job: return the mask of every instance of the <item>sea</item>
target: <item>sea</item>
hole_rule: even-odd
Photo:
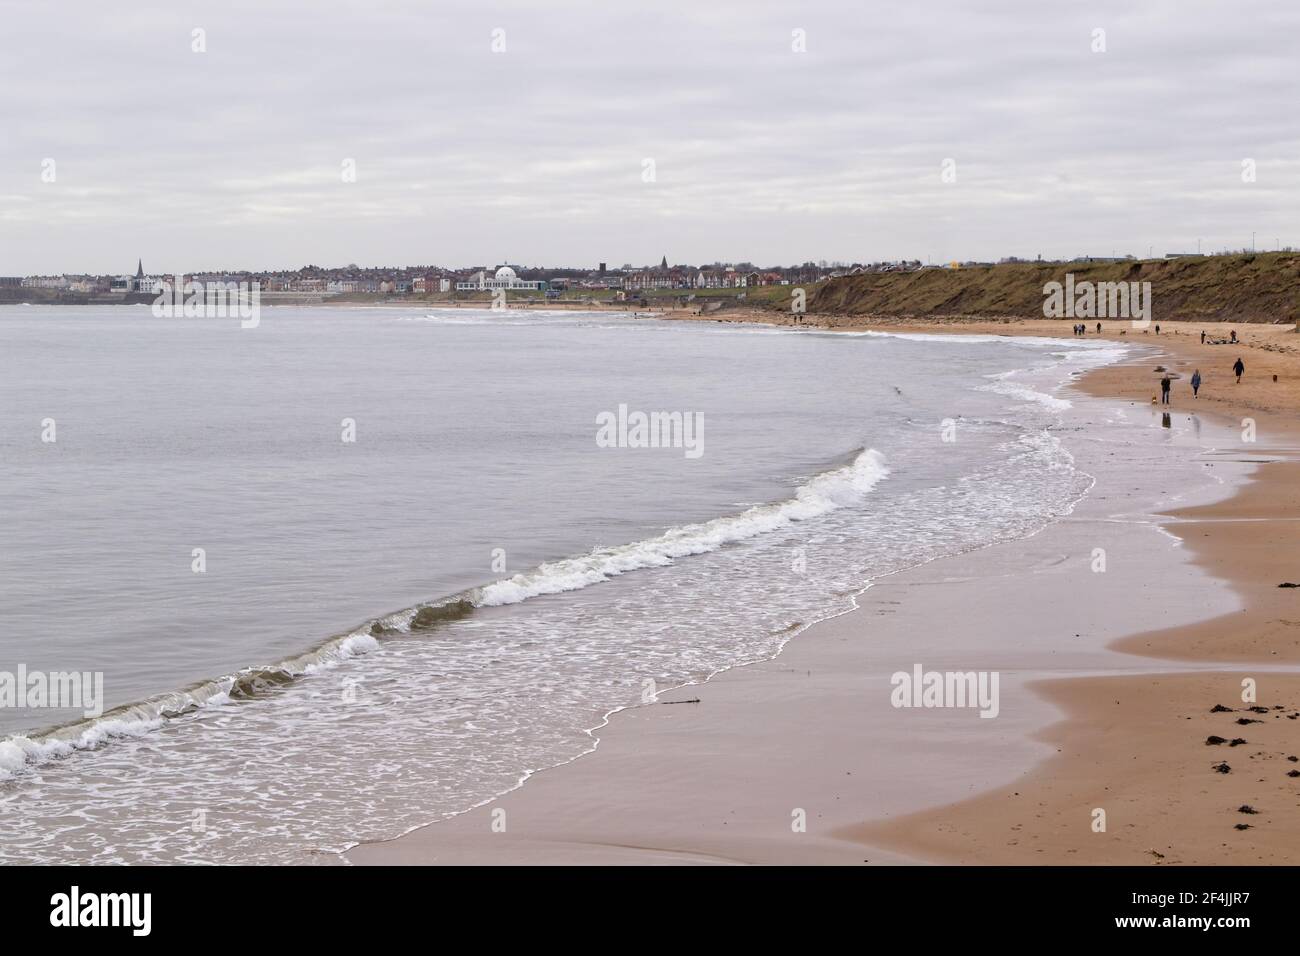
[[[234,319],[156,318],[146,306],[0,306],[0,674],[93,674],[103,681],[99,708],[0,705],[0,863],[343,863],[342,851],[466,811],[592,749],[611,713],[654,703],[664,692],[776,654],[810,624],[847,610],[864,587],[885,574],[1037,531],[1068,514],[1093,483],[1069,452],[1066,384],[1126,353],[1112,341],[853,333],[600,312],[408,307],[266,307],[253,329]]]

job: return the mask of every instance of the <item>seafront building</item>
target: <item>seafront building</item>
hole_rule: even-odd
[[[490,279],[485,270],[480,270],[465,280],[456,282],[456,290],[465,292],[506,290],[537,291],[545,288],[546,283],[542,281],[531,281],[519,279],[513,267],[503,265],[497,269]]]

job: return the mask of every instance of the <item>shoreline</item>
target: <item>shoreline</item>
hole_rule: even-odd
[[[1014,793],[1020,807],[1057,800],[1053,818],[1064,826],[1078,793],[1053,787],[1062,759],[1081,782],[1138,779],[1151,806],[1168,807],[1185,778],[1173,772],[1186,762],[1205,764],[1200,751],[1173,754],[1158,702],[1190,702],[1225,680],[1206,671],[1210,656],[1184,658],[1129,646],[1131,641],[1151,643],[1161,618],[1133,614],[1131,590],[1101,616],[1090,646],[1063,668],[1091,674],[1061,678],[1060,660],[1032,659],[1034,623],[1070,601],[1070,580],[1053,580],[1053,596],[1002,634],[979,632],[1010,676],[1017,707],[993,741],[972,736],[972,728],[946,719],[897,724],[900,712],[879,707],[887,693],[863,695],[863,682],[884,681],[891,669],[881,656],[906,646],[909,629],[936,622],[934,609],[906,599],[917,592],[942,596],[951,621],[1015,598],[1027,579],[1042,582],[1068,551],[1080,552],[1090,519],[1054,523],[1032,537],[946,558],[880,580],[859,596],[856,609],[807,628],[771,660],[726,670],[709,681],[663,694],[665,704],[700,699],[692,706],[635,708],[615,713],[596,731],[593,751],[568,763],[532,774],[524,785],[478,808],[383,843],[359,845],[344,855],[354,863],[937,862],[1083,862],[1086,848],[1103,852],[1095,862],[1182,861],[1171,840],[1159,858],[1118,851],[1110,858],[1084,818],[1074,834],[1043,855],[1037,836],[993,846],[994,837],[972,844],[970,833],[1020,833],[1027,824],[1003,791]],[[1190,628],[1212,634],[1239,598],[1260,602],[1192,560],[1175,575],[1167,601],[1196,608],[1162,638],[1177,643]],[[1142,360],[1095,371],[1073,387],[1115,403],[1143,391]],[[1135,524],[1118,532],[1125,547],[1160,562],[1169,546]],[[1261,814],[1250,821],[1283,858],[1295,858],[1293,843],[1278,840],[1277,825]],[[1094,754],[1098,736],[1113,750],[1116,706],[1129,745],[1108,764]],[[900,742],[931,759],[959,761],[958,774],[887,752]],[[1243,491],[1207,508],[1202,534],[1214,535],[1224,526],[1214,508],[1238,508]],[[873,659],[865,660],[855,632],[870,618]],[[1136,778],[1128,772],[1136,751],[1160,771]],[[1300,704],[1300,677],[1269,677]],[[790,813],[806,810],[808,831],[790,840]],[[510,822],[505,834],[492,832],[492,813],[499,808]],[[1203,728],[1177,727],[1205,751]],[[1036,322],[1011,334],[1052,334]],[[1276,811],[1280,796],[1249,798]],[[1199,851],[1181,854],[1196,862],[1220,861]],[[1009,331],[1001,322],[987,329],[961,325],[959,331]],[[937,331],[915,324],[880,331]],[[1112,677],[1121,658],[1134,673]],[[1116,696],[1116,689],[1135,685],[1144,692]],[[1199,807],[1210,831],[1216,819]],[[1224,461],[1223,470],[1253,467]],[[1112,499],[1119,489],[1099,488]]]
[[[1300,750],[1300,657],[1300,599],[1281,585],[1291,579],[1278,556],[1300,553],[1299,434],[1294,419],[1282,420],[1274,411],[1295,402],[1295,363],[1290,363],[1291,380],[1271,395],[1215,396],[1210,413],[1235,429],[1247,418],[1256,418],[1258,442],[1223,448],[1223,459],[1253,462],[1250,477],[1228,499],[1162,512],[1197,567],[1229,586],[1240,601],[1238,609],[1187,625],[1138,631],[1110,644],[1116,652],[1175,664],[1191,662],[1216,667],[1212,673],[1063,679],[1035,686],[1065,717],[1039,734],[1057,753],[1014,782],[962,803],[859,825],[843,835],[869,844],[892,847],[934,862],[969,864],[1293,864],[1300,859],[1300,827],[1293,816],[1300,801],[1300,781],[1292,776]],[[1079,384],[1088,393],[1141,403],[1142,381],[1119,365],[1096,370]],[[1189,329],[1164,342],[1164,363],[1183,379],[1200,360],[1198,334]],[[1108,810],[1108,831],[1093,832],[1090,813],[1098,807]],[[1245,679],[1257,682],[1256,700],[1242,700]],[[1271,369],[1262,389],[1273,385]]]
[[[1061,709],[1065,717],[1036,735],[1057,752],[1013,782],[962,803],[871,822],[844,831],[845,837],[941,863],[1225,864],[1294,863],[1300,856],[1300,830],[1294,819],[1300,788],[1287,774],[1298,765],[1288,759],[1300,752],[1300,669],[1293,666],[1300,655],[1294,636],[1266,651],[1256,639],[1277,621],[1276,581],[1261,582],[1236,562],[1252,553],[1250,547],[1225,546],[1224,534],[1236,536],[1239,516],[1251,521],[1274,506],[1277,489],[1300,476],[1294,460],[1260,469],[1226,501],[1168,512],[1197,566],[1231,585],[1243,604],[1236,610],[1188,625],[1141,632],[1109,644],[1116,652],[1166,660],[1171,669],[1147,675],[1070,678],[1039,682],[1033,688]],[[1092,832],[1090,812],[1098,806],[1108,811],[1108,832]],[[1174,665],[1195,661],[1215,668],[1206,673],[1178,673]],[[1256,701],[1241,701],[1243,679],[1258,682]],[[1294,546],[1294,525],[1275,524]],[[1225,738],[1223,744],[1208,745],[1211,735]],[[1241,814],[1240,806],[1251,806],[1257,813]]]

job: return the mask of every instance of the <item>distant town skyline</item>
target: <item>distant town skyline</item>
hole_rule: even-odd
[[[1249,245],[1239,248],[1203,249],[1198,241],[1197,248],[1161,253],[1148,250],[1147,254],[1115,251],[1105,255],[1085,253],[1055,257],[1007,255],[985,260],[968,259],[939,262],[905,258],[870,260],[801,259],[789,262],[769,263],[713,258],[698,262],[670,262],[665,254],[657,264],[608,261],[587,264],[531,263],[502,259],[468,265],[450,265],[442,263],[364,264],[353,262],[342,264],[306,263],[298,267],[278,268],[238,267],[234,268],[171,268],[145,270],[142,257],[137,258],[135,270],[111,270],[106,272],[78,269],[28,274],[25,278],[68,276],[132,277],[170,278],[174,276],[247,276],[288,275],[308,272],[370,274],[434,273],[463,276],[474,272],[507,267],[529,273],[567,275],[636,272],[752,269],[798,271],[830,271],[855,268],[879,269],[893,265],[929,266],[939,268],[954,266],[986,266],[1034,262],[1064,264],[1079,262],[1134,261],[1296,251],[1296,247],[1288,245],[1271,248],[1254,248]]]
[[[934,262],[1177,252],[1300,245],[1300,130],[1294,121],[1300,9],[1282,4],[1102,0],[1077,8],[993,0],[975,7],[950,0],[868,13],[846,0],[755,7],[744,14],[671,0],[649,9],[529,2],[358,5],[326,1],[263,6],[244,0],[180,8],[151,0],[125,10],[74,0],[57,14],[35,5],[6,4],[0,46],[0,275],[121,274],[134,260],[214,270],[293,270],[307,263],[439,261],[457,267],[498,262],[503,250],[518,263],[628,261],[712,262],[720,252],[757,265],[909,259]]]

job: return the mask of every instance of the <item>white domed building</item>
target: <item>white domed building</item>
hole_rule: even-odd
[[[488,291],[503,290],[536,291],[543,289],[546,283],[540,281],[529,281],[519,279],[514,269],[507,265],[502,265],[489,277],[487,270],[480,270],[467,280],[457,281],[456,286],[457,291]]]

